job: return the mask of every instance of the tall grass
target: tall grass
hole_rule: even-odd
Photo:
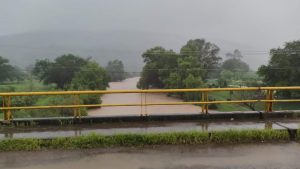
[[[49,149],[85,149],[89,148],[112,147],[120,146],[125,147],[153,145],[193,145],[210,144],[239,143],[250,143],[273,142],[286,142],[290,140],[288,132],[285,130],[232,130],[228,131],[200,132],[199,131],[183,132],[156,133],[146,134],[120,134],[109,136],[94,134],[90,134],[85,136],[47,139],[8,139],[0,141],[0,151],[25,151]],[[300,135],[298,130],[298,141],[300,141],[299,135]]]
[[[288,141],[290,138],[289,133],[285,130],[273,130],[268,129],[264,130],[234,130],[224,131],[212,132],[210,139],[211,143],[247,143],[266,142],[271,142]]]

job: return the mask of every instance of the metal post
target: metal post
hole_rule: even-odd
[[[147,116],[148,116],[147,111],[147,104],[146,106],[147,102],[147,93],[144,93],[144,106],[145,104],[144,109],[144,115]]]
[[[75,118],[80,118],[81,117],[81,113],[80,108],[73,108],[74,119]],[[80,104],[80,100],[79,95],[73,95],[73,105],[79,105]]]
[[[141,93],[141,97],[139,98],[141,98],[141,102],[140,107],[141,107],[140,116],[143,116],[143,93]]]
[[[208,100],[208,92],[202,92],[202,96],[201,101],[203,102],[207,102]],[[202,114],[205,114],[203,113],[208,114],[208,104],[202,104],[201,108],[202,106]]]
[[[273,111],[273,102],[266,102],[265,105],[265,112],[269,112],[268,113]],[[266,100],[273,100],[273,90],[267,90],[266,96]]]
[[[11,106],[11,96],[4,96],[3,99],[3,107],[6,108],[10,108]],[[5,121],[9,121],[12,120],[12,113],[10,109],[6,109],[8,110],[4,110],[4,119]]]
[[[205,92],[205,99],[207,103],[209,101],[208,96],[208,92]],[[205,114],[208,114],[208,104],[206,104],[205,107]]]
[[[201,102],[204,102],[204,92],[201,92]],[[201,106],[201,111],[203,115],[204,113],[204,111],[205,107],[203,103]]]

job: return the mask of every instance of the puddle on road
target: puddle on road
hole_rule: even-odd
[[[257,121],[238,121],[240,122],[231,121],[223,122],[225,121],[211,122],[197,122],[193,121],[191,122],[156,122],[134,123],[119,123],[105,124],[85,125],[53,127],[54,126],[49,127],[23,128],[5,128],[1,129],[0,134],[0,139],[13,138],[47,138],[60,137],[77,136],[86,135],[90,133],[94,133],[106,135],[110,135],[124,133],[154,133],[171,132],[194,131],[215,131],[235,129],[266,129],[264,128],[282,129],[283,127],[278,125],[271,122]],[[299,128],[300,124],[300,120],[286,120],[277,122],[290,128]]]

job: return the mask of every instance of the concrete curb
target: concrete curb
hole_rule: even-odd
[[[12,120],[10,124],[4,123],[2,120],[1,125],[25,126],[48,125],[65,125],[88,124],[110,123],[123,122],[136,122],[159,121],[201,121],[224,120],[252,120],[267,119],[269,118],[274,119],[281,118],[279,119],[286,118],[295,119],[300,118],[300,112],[294,112],[274,112],[270,113],[256,112],[231,112],[227,113],[205,114],[176,114],[160,115],[138,116],[122,116],[100,117],[92,117],[88,116],[79,118],[68,117],[46,118],[28,118],[16,119]]]

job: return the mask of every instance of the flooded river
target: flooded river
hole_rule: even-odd
[[[165,106],[147,106],[142,109],[139,106],[135,107],[106,107],[95,109],[89,111],[89,116],[104,116],[108,115],[112,116],[115,115],[138,115],[142,112],[144,115],[145,113],[152,114],[169,114],[198,113],[201,111],[201,107],[192,105],[167,105]],[[141,103],[141,94],[110,94],[102,96],[103,104],[113,104],[124,103],[128,104],[137,103]],[[136,85],[140,77],[135,77],[131,78],[125,80],[121,82],[111,82],[109,90],[118,90],[137,89]],[[182,100],[166,96],[166,94],[154,93],[148,93],[146,96],[147,103],[176,102],[181,102]],[[143,95],[143,99],[145,98]]]
[[[218,146],[214,145],[198,146],[164,146],[140,148],[113,148],[89,150],[63,151],[22,152],[12,152],[0,153],[0,168],[19,169],[95,169],[93,168],[102,169],[227,169],[231,168],[238,169],[297,169],[300,165],[300,144],[296,143],[276,144],[262,144],[255,145],[251,144],[243,145],[224,145]]]

